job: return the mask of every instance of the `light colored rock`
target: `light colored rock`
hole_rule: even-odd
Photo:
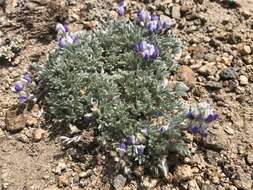
[[[28,143],[29,142],[29,138],[24,134],[19,134],[17,137],[17,139],[24,143]]]
[[[88,169],[90,170],[88,170],[84,172],[79,173],[79,177],[82,178],[86,178],[86,177],[91,175],[92,174],[92,170]]]
[[[216,67],[214,62],[210,62],[212,63],[207,63],[207,64],[200,67],[199,69],[199,73],[206,76],[213,76],[215,75],[217,71],[217,67]]]
[[[247,55],[251,54],[251,47],[247,45],[245,45],[245,47],[244,45],[241,51],[241,52],[243,55]]]
[[[33,139],[36,143],[37,142],[43,139],[43,137],[44,139],[46,135],[46,131],[40,128],[36,129],[35,129],[33,133]]]
[[[249,165],[253,165],[253,151],[252,151],[248,153],[246,159],[246,160]]]
[[[253,56],[251,55],[247,55],[242,57],[243,61],[247,64],[252,64],[253,62]]]
[[[114,185],[115,190],[123,190],[124,187],[126,182],[126,178],[122,175],[117,175],[113,182],[113,187]]]
[[[12,132],[16,132],[22,130],[24,127],[25,129],[25,117],[23,113],[18,113],[18,112],[17,108],[15,108],[8,110],[6,113],[5,121],[6,125],[6,130]]]
[[[158,182],[158,180],[153,178],[147,177],[145,177],[143,181],[143,186],[147,189],[153,189],[156,185]]]
[[[172,7],[171,14],[172,18],[179,19],[181,16],[180,10],[180,6],[175,5],[175,6]]]
[[[239,189],[243,189],[247,190],[251,189],[253,184],[251,178],[251,174],[247,173],[245,173],[245,172],[239,165],[237,168],[237,174],[239,178],[239,179],[234,181],[234,185]]]
[[[235,0],[235,1],[238,5],[239,6],[240,6],[242,10],[252,12],[253,10],[253,2],[250,0]]]
[[[4,131],[0,128],[0,139],[5,137],[5,135]]]
[[[177,166],[175,173],[175,179],[178,181],[185,181],[191,179],[193,177],[193,173],[190,165],[181,165]]]
[[[59,162],[56,168],[55,169],[55,173],[59,175],[63,172],[62,171],[66,169],[67,167],[67,166],[64,161],[59,161]]]
[[[240,77],[240,84],[243,85],[247,85],[248,83],[248,78],[246,76],[242,75]]]
[[[194,87],[196,83],[195,74],[191,68],[187,66],[181,66],[178,71],[178,75],[179,79],[183,81],[183,83],[184,81],[186,85],[190,87]]]
[[[27,113],[25,114],[26,120],[26,124],[29,126],[34,126],[38,123],[38,119],[29,113]]]
[[[216,187],[214,185],[210,184],[203,184],[201,188],[201,190],[216,190]]]
[[[55,186],[57,185],[54,185],[50,186],[44,189],[45,190],[61,190],[57,187]]]
[[[27,112],[29,111],[25,112],[26,121],[26,125],[30,126],[34,126],[38,125],[39,121],[39,119],[42,113],[40,108],[38,104],[34,104],[31,110],[32,111]]]
[[[227,147],[228,149],[228,142],[226,138],[223,138],[224,133],[220,133],[216,135],[209,135],[206,140],[204,144],[204,147],[210,150],[212,150],[218,152],[219,152],[226,149]]]
[[[68,176],[64,175],[60,176],[59,175],[58,182],[58,186],[61,188],[65,187],[69,185],[69,181]]]
[[[200,190],[200,189],[196,181],[197,180],[190,180],[188,183],[188,190]]]

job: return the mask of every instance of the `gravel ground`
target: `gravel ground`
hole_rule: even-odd
[[[188,95],[185,99],[189,102],[202,101],[204,100],[211,103],[219,114],[220,118],[210,130],[210,134],[205,143],[200,146],[198,141],[189,135],[191,155],[179,163],[171,162],[173,168],[168,179],[153,178],[147,175],[141,175],[136,172],[136,178],[128,179],[112,167],[114,164],[104,150],[96,154],[89,150],[78,156],[74,150],[63,151],[47,129],[43,129],[43,110],[36,104],[31,110],[17,116],[14,110],[17,103],[17,96],[9,90],[12,85],[24,72],[30,64],[42,61],[50,51],[57,47],[54,30],[55,23],[65,21],[70,23],[70,28],[75,31],[84,30],[92,30],[100,24],[117,17],[116,7],[118,2],[107,0],[65,0],[46,1],[0,0],[0,50],[8,49],[9,60],[0,59],[0,183],[0,189],[17,190],[44,190],[69,189],[73,190],[84,189],[108,190],[112,189],[121,190],[149,189],[166,190],[242,190],[253,190],[253,42],[253,2],[248,0],[159,0],[127,1],[126,19],[133,19],[136,12],[142,8],[155,12],[165,19],[171,20],[173,24],[172,31],[183,42],[183,49],[179,56],[180,70],[173,76],[174,80],[184,81],[189,88]]]

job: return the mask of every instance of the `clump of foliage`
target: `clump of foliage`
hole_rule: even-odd
[[[140,164],[150,169],[153,173],[167,175],[169,170],[166,161],[170,153],[178,153],[185,156],[187,152],[183,129],[187,129],[191,132],[205,137],[207,133],[207,126],[217,118],[209,105],[190,107],[187,114],[181,98],[185,90],[179,85],[175,88],[168,88],[164,82],[164,77],[176,70],[177,66],[173,61],[172,55],[180,48],[179,41],[166,29],[169,25],[155,16],[151,17],[143,11],[138,14],[138,24],[123,21],[110,23],[103,27],[99,28],[94,32],[87,32],[77,36],[69,32],[67,25],[57,25],[59,48],[49,56],[45,66],[39,70],[40,90],[45,92],[43,102],[46,108],[46,112],[52,121],[63,125],[76,126],[80,129],[92,129],[96,132],[97,138],[102,144],[106,143],[113,148],[112,154],[122,165],[127,173],[131,172],[136,163]],[[64,142],[70,143],[82,141],[83,136],[77,135],[73,137],[64,137]],[[16,83],[15,90],[21,86],[25,83]],[[188,118],[188,125],[183,121]]]
[[[180,90],[175,91],[165,87],[163,80],[166,75],[177,68],[171,59],[171,55],[180,45],[172,35],[166,32],[160,33],[152,33],[140,26],[125,22],[113,22],[105,27],[100,28],[94,33],[89,32],[80,36],[77,43],[58,50],[49,56],[46,66],[40,75],[40,79],[46,92],[45,102],[48,108],[48,112],[53,120],[58,122],[75,124],[81,127],[92,127],[99,131],[100,137],[103,141],[109,142],[116,146],[120,157],[124,157],[126,162],[125,165],[131,165],[133,159],[141,164],[151,164],[156,166],[161,165],[161,170],[166,173],[166,165],[164,161],[169,152],[177,152],[181,154],[186,154],[186,147],[179,127],[184,119]],[[158,171],[159,166],[154,170]]]

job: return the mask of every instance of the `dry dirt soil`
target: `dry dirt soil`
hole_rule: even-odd
[[[44,60],[47,54],[57,46],[54,28],[57,22],[68,22],[72,31],[87,30],[93,30],[98,25],[110,19],[118,17],[116,12],[117,2],[108,0],[29,0],[0,0],[0,48],[6,47],[19,36],[23,40],[18,51],[13,51],[14,55],[10,61],[0,59],[0,190],[22,190],[93,189],[97,190],[122,189],[129,190],[133,189],[196,190],[253,190],[253,184],[253,24],[253,0],[159,0],[127,1],[126,19],[132,19],[138,10],[144,8],[160,15],[166,19],[171,19],[173,23],[172,31],[183,42],[183,48],[179,58],[180,68],[174,78],[183,81],[190,87],[186,98],[187,102],[206,101],[211,103],[220,116],[219,120],[210,129],[210,134],[204,145],[200,145],[190,136],[191,142],[190,147],[191,155],[171,171],[171,180],[163,180],[146,176],[141,176],[137,179],[127,179],[112,169],[112,163],[108,164],[107,157],[101,152],[95,155],[88,150],[76,162],[70,151],[64,151],[56,139],[52,138],[50,132],[43,124],[43,111],[40,106],[36,105],[29,111],[21,115],[13,114],[12,109],[18,102],[17,96],[10,89],[13,84],[32,63],[39,63]],[[14,132],[8,132],[13,128],[18,130]],[[91,164],[92,160],[96,160],[95,164]]]

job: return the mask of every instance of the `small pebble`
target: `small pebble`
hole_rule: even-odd
[[[248,83],[248,78],[246,76],[242,75],[240,77],[240,84],[243,85],[247,85]]]

